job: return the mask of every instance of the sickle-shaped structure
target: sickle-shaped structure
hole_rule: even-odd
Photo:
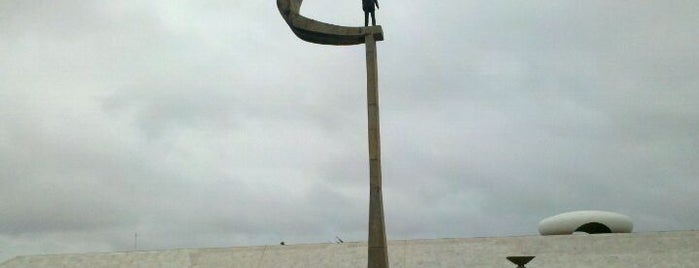
[[[361,27],[350,27],[334,25],[313,20],[300,15],[299,11],[303,0],[277,0],[277,6],[283,18],[298,37],[308,42],[326,45],[349,45],[366,44],[367,90],[367,100],[369,160],[369,220],[367,268],[385,268],[389,267],[384,218],[382,192],[380,140],[378,94],[378,74],[376,41],[383,41],[383,32],[381,26]]]
[[[301,39],[312,43],[330,45],[355,45],[364,43],[366,35],[372,35],[376,41],[383,41],[383,32],[381,26],[355,27],[340,26],[322,22],[307,18],[299,14],[299,11],[303,0],[277,0],[277,6],[282,16],[294,33]]]

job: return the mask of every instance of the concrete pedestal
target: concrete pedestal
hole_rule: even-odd
[[[378,77],[376,42],[373,35],[366,35],[365,41],[366,51],[367,77],[368,138],[369,142],[370,176],[370,194],[369,217],[368,254],[368,268],[389,268],[386,241],[385,226],[382,195],[382,183],[381,160],[379,112]]]

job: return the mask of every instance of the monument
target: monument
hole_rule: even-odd
[[[301,39],[308,42],[325,45],[352,45],[365,44],[366,50],[367,86],[368,134],[370,173],[370,193],[368,239],[368,268],[385,268],[389,267],[385,229],[382,194],[381,159],[379,118],[378,75],[376,41],[383,41],[383,32],[381,26],[349,27],[330,24],[307,18],[299,14],[300,8],[303,0],[277,0],[277,6],[282,16],[295,35]],[[376,0],[364,0],[363,5],[365,12],[365,25],[368,24],[366,2],[372,3],[370,11],[374,25],[375,23],[373,8],[374,3],[378,6]]]
[[[371,15],[372,23],[373,27],[374,26],[376,25],[375,12],[375,7],[379,8],[378,0],[362,0],[362,2],[364,13],[364,17],[365,27],[368,26],[368,21],[369,15]]]

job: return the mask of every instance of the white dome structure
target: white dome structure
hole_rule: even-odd
[[[604,233],[630,233],[634,227],[630,217],[622,214],[612,212],[588,210],[590,211],[576,211],[559,214],[542,220],[539,224],[538,228],[541,235],[567,235],[576,232],[583,232],[591,234]]]

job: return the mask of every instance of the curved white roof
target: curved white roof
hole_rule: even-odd
[[[571,234],[577,231],[592,233],[629,233],[633,230],[633,225],[630,217],[618,213],[603,211],[587,210],[589,211],[576,211],[559,214],[542,220],[538,228],[541,235],[558,235]]]

